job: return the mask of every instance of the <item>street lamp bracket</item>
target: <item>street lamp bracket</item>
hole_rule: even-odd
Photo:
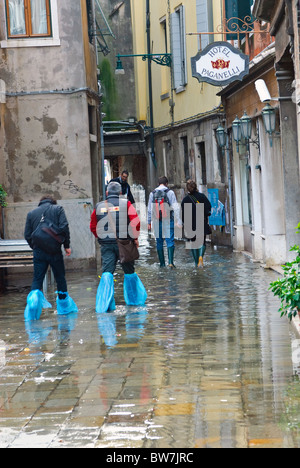
[[[158,54],[130,54],[122,55],[120,54],[116,55],[117,59],[117,63],[116,72],[118,74],[124,74],[124,71],[121,59],[124,58],[137,57],[141,57],[143,61],[145,61],[149,60],[154,62],[162,66],[166,66],[171,68],[172,64],[172,54],[165,53],[165,54],[160,53]]]

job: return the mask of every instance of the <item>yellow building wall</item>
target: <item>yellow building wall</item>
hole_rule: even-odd
[[[165,127],[177,122],[183,121],[211,111],[220,105],[220,98],[215,95],[221,90],[206,83],[199,83],[197,79],[192,77],[191,58],[197,54],[199,49],[199,36],[189,36],[188,33],[197,33],[196,0],[154,0],[150,0],[151,24],[151,35],[152,53],[166,53],[165,36],[162,22],[166,21],[168,54],[171,50],[170,16],[181,5],[185,6],[186,49],[187,57],[187,84],[184,91],[177,93],[172,88],[172,77],[170,68],[152,63],[154,121],[154,128]],[[139,0],[131,0],[133,24],[134,50],[136,54],[147,53],[146,22],[146,2]],[[145,120],[149,123],[148,77],[147,64],[140,58],[135,58],[136,82],[137,87],[138,119]],[[222,0],[213,0],[214,31],[222,21]],[[170,110],[170,102],[173,98],[174,105],[174,113],[173,120]],[[223,38],[219,35],[214,37],[214,41],[219,41]]]
[[[136,89],[137,111],[137,116],[138,120],[146,121],[149,125],[148,110],[148,71],[147,62],[144,62],[141,57],[133,59],[135,64],[135,81]],[[146,25],[146,16],[145,1],[131,0],[132,21],[133,33],[133,48],[134,54],[143,54],[147,52]]]

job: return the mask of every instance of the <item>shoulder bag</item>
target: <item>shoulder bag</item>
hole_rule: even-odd
[[[132,239],[120,239],[117,237],[116,226],[114,222],[110,213],[107,201],[106,200],[106,205],[109,219],[112,227],[114,231],[119,250],[119,254],[120,262],[121,264],[130,263],[135,261],[139,259],[139,253],[138,249],[136,245]]]
[[[38,225],[34,232],[32,234],[32,243],[35,248],[38,248],[49,254],[55,254],[59,253],[61,246],[65,241],[65,236],[59,232],[59,228],[52,222],[46,218],[46,212],[52,207],[48,207],[44,212]]]

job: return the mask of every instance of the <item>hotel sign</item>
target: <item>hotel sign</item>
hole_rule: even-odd
[[[207,46],[203,51],[199,52],[196,56],[191,59],[193,76],[199,80],[199,82],[206,82],[215,86],[225,86],[235,81],[242,81],[245,76],[249,74],[249,56],[245,55],[237,49],[227,42],[216,42]]]

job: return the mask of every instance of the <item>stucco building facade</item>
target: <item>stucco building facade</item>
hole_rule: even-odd
[[[90,207],[98,200],[101,186],[99,104],[96,51],[93,36],[93,2],[84,0],[46,0],[37,4],[34,11],[35,2],[31,2],[31,15],[28,15],[27,0],[20,2],[0,0],[0,77],[2,85],[0,141],[0,182],[8,194],[8,205],[5,209],[5,236],[9,239],[22,239],[27,212],[34,208],[43,195],[52,194],[65,208],[70,224],[73,250],[72,261],[94,262],[95,244],[89,232]]]

